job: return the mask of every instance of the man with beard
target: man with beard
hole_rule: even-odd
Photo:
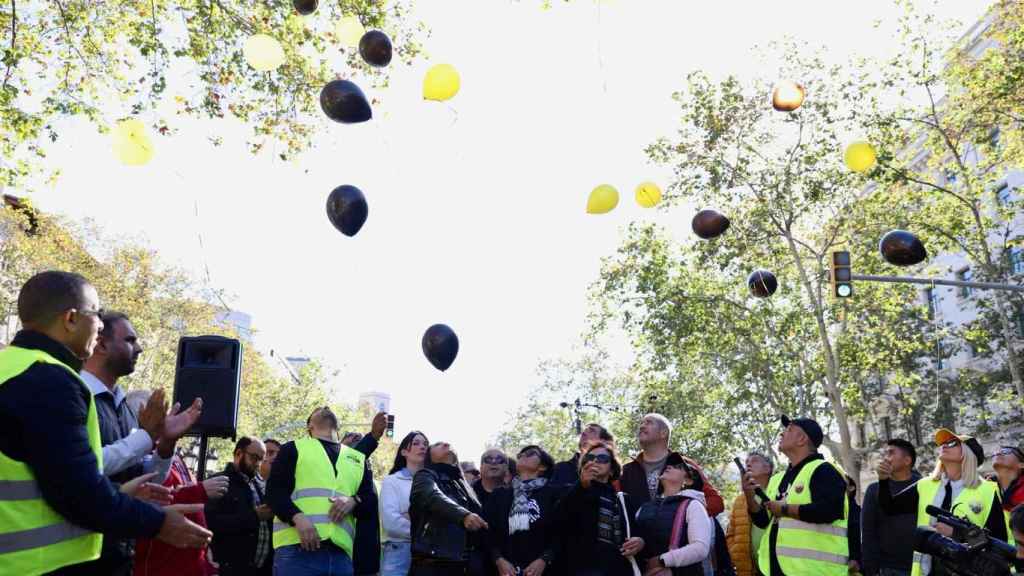
[[[115,482],[124,483],[146,473],[155,472],[154,483],[163,484],[170,467],[176,442],[194,423],[200,415],[202,403],[199,399],[187,410],[168,415],[166,398],[162,390],[155,390],[138,416],[126,402],[126,394],[118,384],[118,380],[133,373],[139,356],[143,351],[136,333],[127,315],[107,310],[102,316],[103,327],[99,333],[93,353],[86,361],[80,375],[93,395],[99,421],[101,442],[103,446],[103,472]],[[109,537],[104,539],[101,557],[95,566],[97,572],[115,576],[131,574],[134,541]],[[154,447],[158,447],[156,457],[148,458]]]
[[[51,573],[84,575],[109,574],[82,563],[99,557],[103,540],[116,537],[155,537],[176,547],[202,548],[207,544],[211,534],[171,508],[162,510],[119,492],[102,473],[102,450],[94,397],[78,374],[84,361],[93,353],[103,314],[96,289],[81,275],[56,270],[39,273],[26,282],[18,296],[18,314],[23,326],[9,346],[0,351],[0,485],[5,486],[0,503],[0,531],[11,545],[0,550],[0,564],[4,573],[28,574]]]
[[[236,442],[232,463],[228,463],[222,475],[228,478],[228,490],[224,497],[205,506],[205,513],[207,522],[214,535],[211,545],[213,555],[219,566],[219,574],[223,576],[251,574],[269,576],[272,572],[271,539],[273,514],[265,499],[265,493],[257,479],[257,472],[265,458],[266,450],[264,443],[255,437],[244,436]]]

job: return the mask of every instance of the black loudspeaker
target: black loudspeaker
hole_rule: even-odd
[[[195,337],[183,337],[179,340],[173,399],[184,409],[191,405],[196,397],[202,398],[203,408],[200,418],[190,431],[188,435],[203,435],[211,437],[236,438],[242,355],[242,346],[239,340],[216,336],[199,336]]]

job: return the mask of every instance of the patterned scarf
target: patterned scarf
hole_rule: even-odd
[[[515,477],[512,484],[513,490],[513,502],[509,517],[509,536],[519,531],[528,531],[531,524],[540,518],[540,512],[539,505],[532,498],[532,493],[547,484],[547,478],[536,478],[525,481]]]

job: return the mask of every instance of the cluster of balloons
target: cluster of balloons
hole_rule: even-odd
[[[619,202],[619,194],[616,188],[608,184],[601,184],[593,189],[588,198],[586,212],[592,214],[603,214],[615,209]],[[648,181],[638,185],[635,190],[635,201],[644,208],[651,208],[657,205],[662,199],[662,191],[658,185]]]
[[[806,97],[806,90],[804,86],[792,80],[784,80],[779,82],[773,87],[771,100],[773,108],[777,111],[786,112],[792,112],[801,107]],[[866,173],[875,167],[877,160],[877,154],[874,148],[869,142],[861,141],[856,141],[849,144],[844,151],[844,162],[850,170],[859,173]]]

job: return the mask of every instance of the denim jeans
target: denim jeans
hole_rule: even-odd
[[[382,547],[383,557],[381,567],[381,576],[407,576],[409,572],[411,563],[411,542],[383,542]]]
[[[322,542],[319,550],[311,552],[302,550],[299,544],[286,546],[274,550],[274,576],[353,576],[353,567],[351,559],[343,550],[326,542]]]

